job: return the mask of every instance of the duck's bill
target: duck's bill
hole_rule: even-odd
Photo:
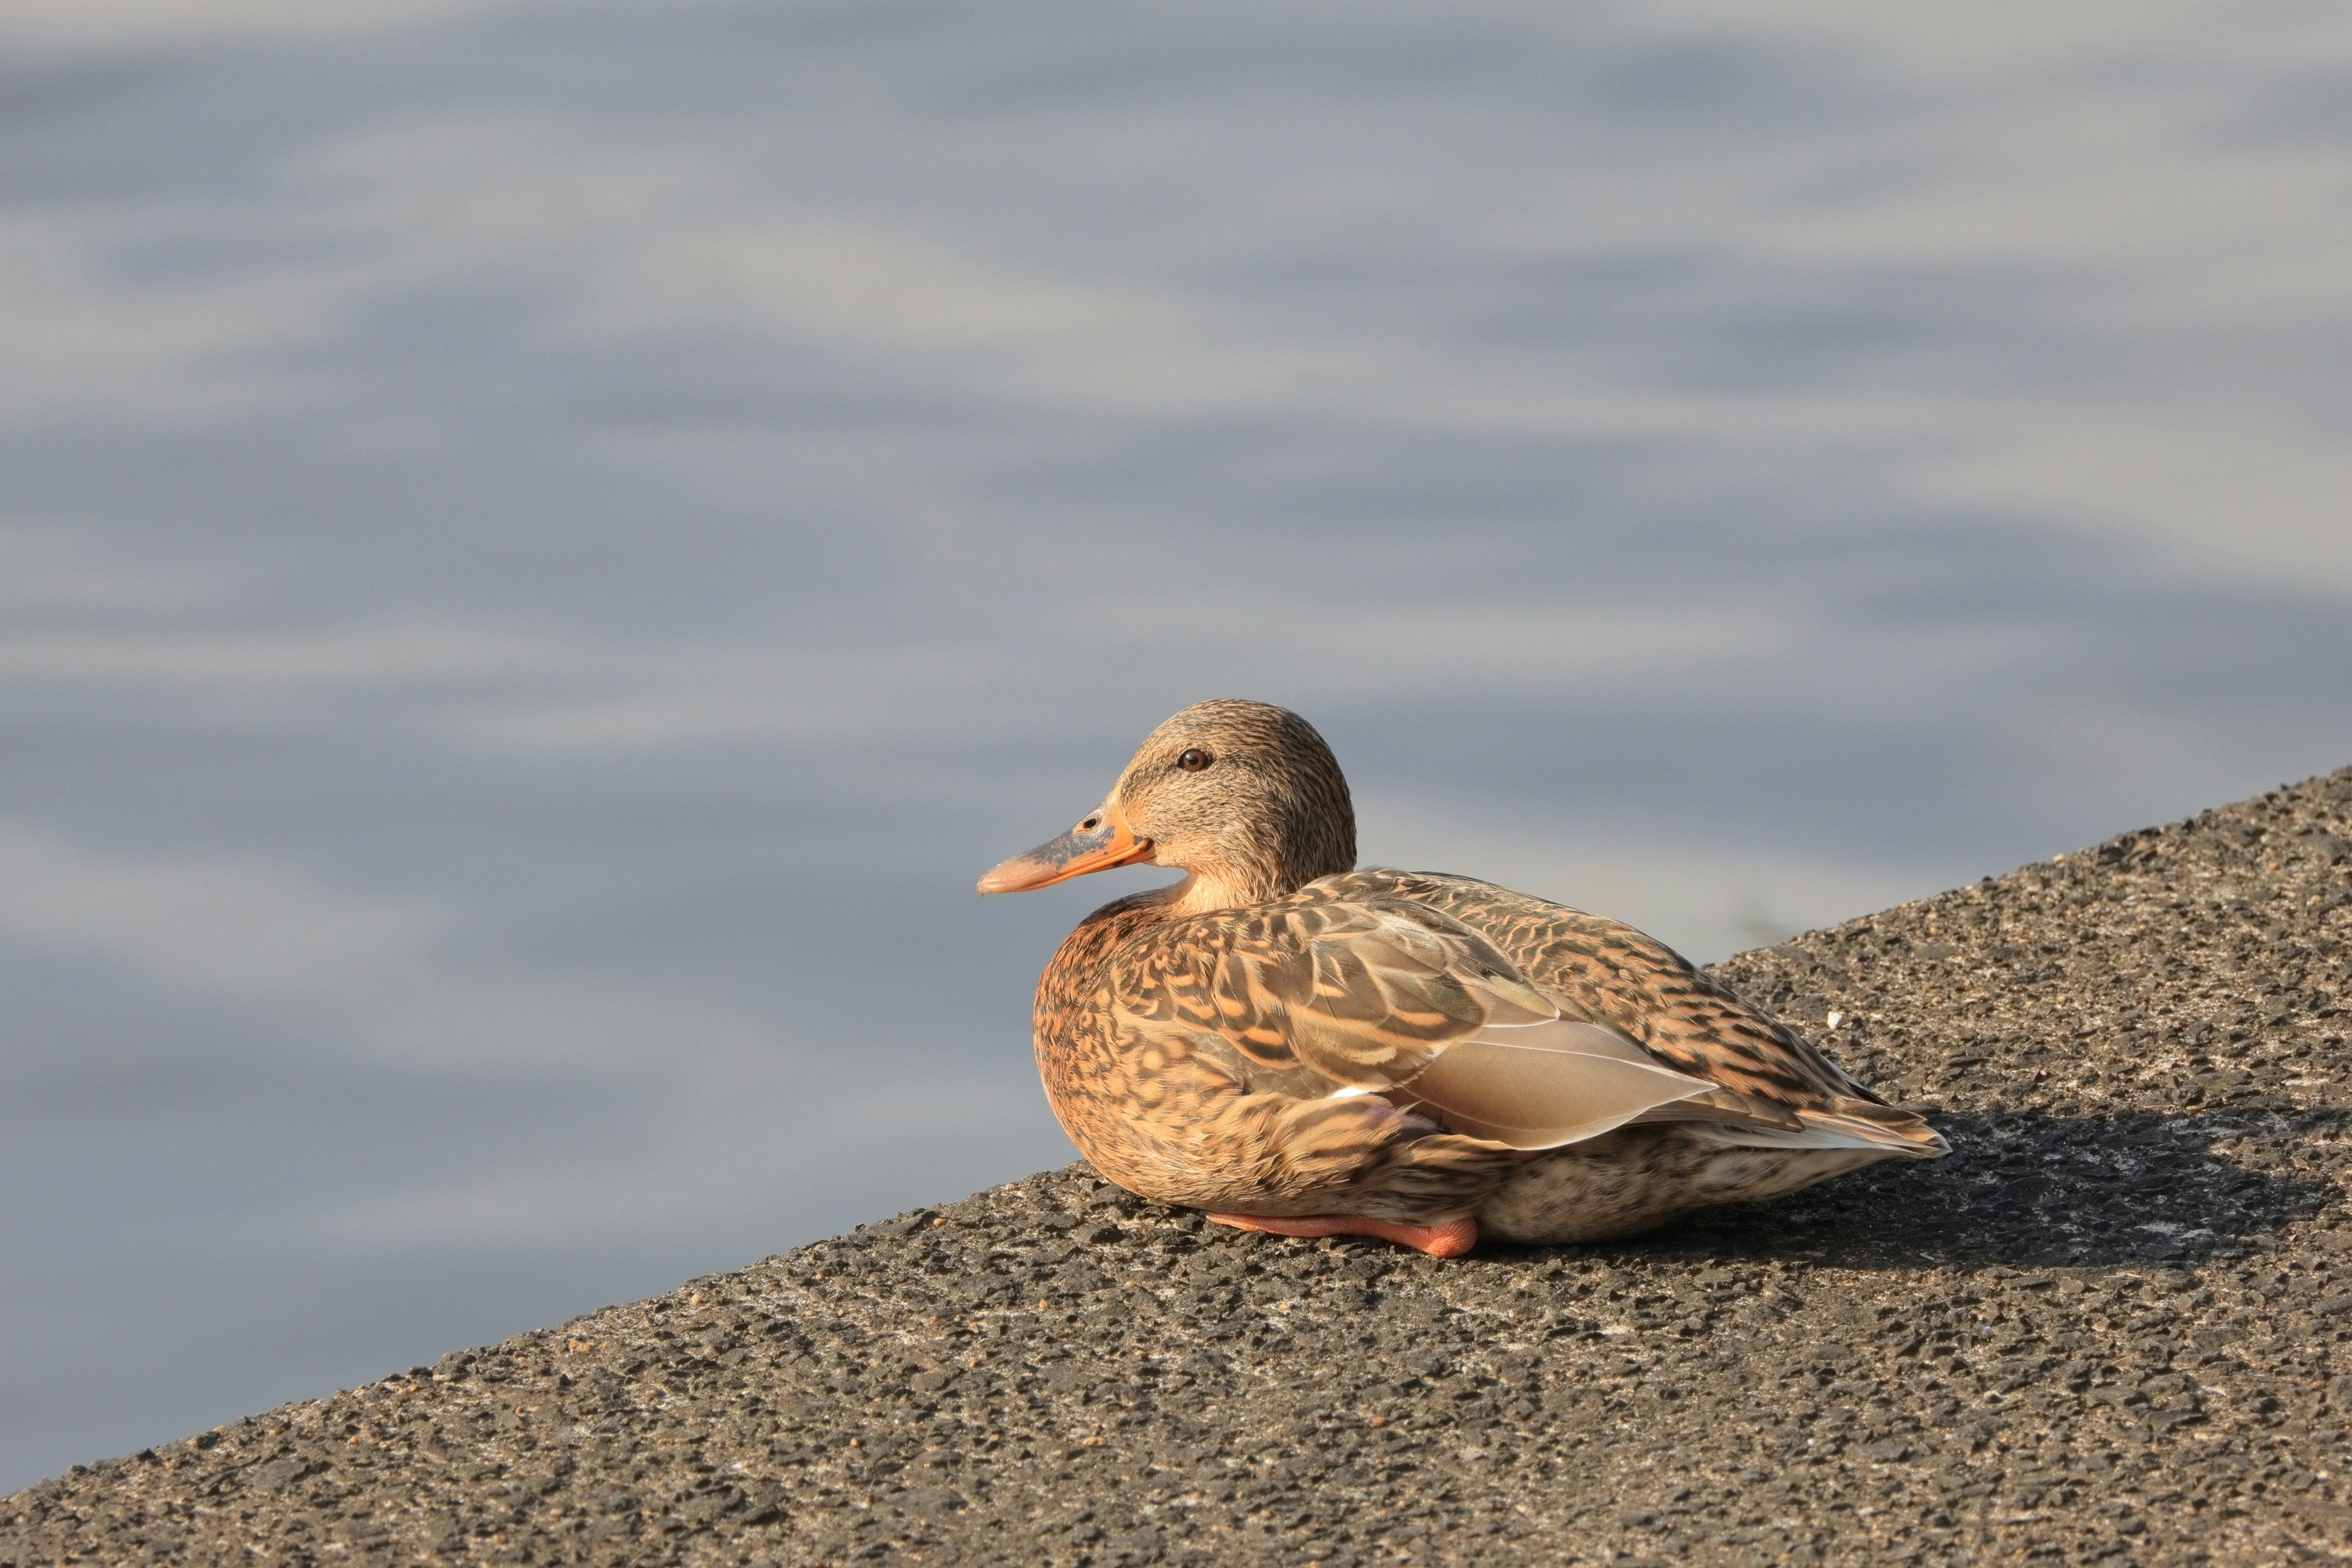
[[[1032,850],[1002,862],[979,879],[978,891],[984,894],[1040,889],[1081,875],[1138,861],[1151,853],[1151,840],[1137,837],[1117,805],[1107,805],[1065,834]]]

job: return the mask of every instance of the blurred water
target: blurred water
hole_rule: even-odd
[[[1026,1056],[1028,990],[1061,931],[1141,872],[981,904],[972,877],[1090,805],[1152,722],[1202,695],[1256,695],[1307,711],[1350,768],[1370,860],[1474,872],[1626,916],[1707,958],[2352,761],[2352,21],[2335,5],[1394,5],[497,4],[495,0],[0,0],[0,1073],[5,1073],[5,1485],[367,1377],[1067,1158]]]

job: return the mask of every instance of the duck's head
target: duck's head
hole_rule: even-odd
[[[1067,833],[993,868],[978,884],[981,893],[1027,890],[1118,865],[1145,863],[1179,868],[1190,874],[1170,895],[1185,913],[1228,908],[1281,896],[1318,877],[1352,868],[1355,858],[1354,820],[1347,784],[1328,746],[1305,719],[1276,706],[1240,700],[1213,700],[1191,706],[1166,721],[1147,737],[1105,800]]]

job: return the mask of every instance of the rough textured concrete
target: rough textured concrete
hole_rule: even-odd
[[[2282,1563],[2344,1555],[2352,1541],[2352,769],[1729,962],[1724,973],[1900,1100],[1942,1108],[1952,1158],[1874,1171],[1631,1244],[1433,1261],[1363,1244],[1240,1236],[1128,1198],[1077,1169],[1048,1173],[315,1403],[291,1406],[31,1488],[0,1503],[0,1563],[314,1561],[1178,1563],[1925,1562]]]

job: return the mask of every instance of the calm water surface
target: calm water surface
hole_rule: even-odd
[[[1367,859],[1480,874],[1630,918],[1707,959],[2352,761],[2352,32],[2340,5],[1972,6],[1928,16],[1873,4],[999,5],[0,0],[0,1487],[378,1374],[1068,1158],[1027,1058],[1028,992],[1058,934],[1141,872],[982,904],[974,875],[1076,819],[1160,716],[1208,694],[1283,700],[1326,730],[1360,791]]]

